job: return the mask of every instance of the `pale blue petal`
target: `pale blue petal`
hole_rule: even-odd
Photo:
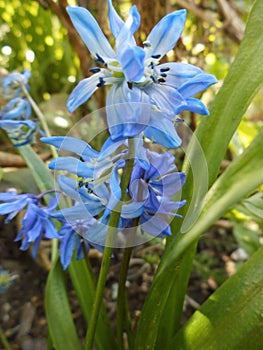
[[[117,13],[115,9],[112,4],[112,2],[113,1],[109,0],[108,1],[109,14],[108,14],[110,25],[111,31],[116,39],[121,29],[125,23]]]
[[[104,74],[103,72],[98,72],[91,76],[80,81],[71,93],[67,101],[67,106],[70,113],[72,113],[81,105],[88,100],[93,93],[98,89],[98,84],[100,84],[100,82],[99,78],[103,78]]]
[[[8,201],[12,201],[16,199],[20,199],[24,197],[27,198],[27,196],[25,195],[20,195],[16,193],[18,192],[14,191],[10,191],[6,192],[0,193],[0,201],[4,201],[4,202]]]
[[[70,157],[60,157],[53,160],[49,163],[49,168],[56,171],[61,170],[65,170],[69,172],[70,173],[75,174],[81,177],[92,177],[94,171],[95,170],[90,167],[88,167],[86,163],[79,160],[73,157],[68,156]]]
[[[115,58],[115,53],[96,21],[89,11],[84,8],[80,7],[72,7],[68,6],[67,10],[73,24],[80,36],[92,54],[95,58],[99,56],[105,60],[108,58]]]
[[[79,186],[78,181],[72,179],[67,177],[67,176],[62,175],[58,177],[58,183],[63,192],[64,192],[70,197],[76,201],[83,204],[87,204],[87,209],[90,213],[94,208],[98,208],[99,213],[103,207],[102,202],[101,204],[101,199],[92,194],[88,193],[86,189],[86,188],[81,187],[80,189]]]
[[[98,157],[99,153],[90,146],[89,144],[82,140],[77,138],[71,137],[58,136],[55,136],[51,137],[42,137],[41,140],[42,142],[55,146],[58,150],[63,149],[74,153],[78,155],[84,159],[85,161],[93,159]]]
[[[186,204],[186,200],[178,201],[170,201],[164,200],[158,209],[157,213],[160,214],[169,215],[173,216],[182,217],[182,215],[177,214],[176,211]]]
[[[187,98],[186,101],[187,105],[182,108],[182,110],[187,110],[198,114],[205,115],[209,115],[209,111],[206,106],[205,106],[203,102],[196,98]],[[179,109],[178,114],[180,111]]]
[[[144,135],[151,140],[156,143],[158,143],[167,148],[176,148],[180,146],[181,144],[181,140],[176,131],[173,122],[171,121],[160,113],[161,112],[156,111],[152,111],[151,118],[149,125],[144,131]]]
[[[113,210],[121,198],[121,191],[120,184],[117,167],[116,166],[114,170],[113,168],[112,174],[110,180],[110,188],[111,194],[109,200],[108,204],[107,202],[107,207],[109,210]]]
[[[191,97],[202,91],[211,85],[217,83],[217,79],[212,75],[204,73],[202,74],[196,75],[195,77],[189,80],[181,86],[178,89],[179,93],[183,95],[185,99],[186,98]]]
[[[167,52],[173,48],[181,35],[182,31],[183,31],[184,25],[186,18],[186,10],[182,9],[184,10],[175,11],[167,15],[160,20],[155,26],[150,33],[146,40],[148,42],[150,42],[151,46],[146,52],[148,57],[153,56],[161,56],[158,59],[164,56]]]
[[[128,46],[130,47],[126,47],[120,51],[118,55],[118,59],[121,64],[126,80],[126,81],[131,82],[137,82],[141,80],[144,75],[144,68],[145,70],[144,63],[145,53],[143,49],[139,47],[135,46]]]
[[[137,136],[149,123],[151,106],[150,105],[148,96],[140,89],[136,87],[130,89],[124,81],[122,84],[117,84],[113,85],[107,96],[106,108],[107,114],[107,119],[110,133],[113,140],[117,140],[119,138],[125,138]]]
[[[144,88],[145,93],[148,94],[153,104],[159,108],[159,110],[172,118],[178,113],[178,109],[181,108],[186,105],[186,103],[184,97],[175,89],[169,86],[157,84],[151,84]]]
[[[53,214],[52,217],[53,217],[59,220],[65,219],[69,221],[81,220],[86,219],[94,217],[93,216],[87,209],[85,205],[81,204],[78,204],[72,207],[62,209]]]
[[[125,50],[128,46],[135,46],[136,44],[133,35],[138,28],[140,24],[140,16],[136,6],[132,6],[129,11],[129,15],[127,19],[119,32],[117,37],[116,38],[116,49],[118,54],[120,54],[124,47]]]
[[[164,74],[163,75],[163,76],[166,82],[164,84],[169,85],[175,88],[179,88],[179,87],[190,79],[199,74],[203,73],[202,69],[193,65],[189,64],[174,62],[169,62],[171,63],[166,63],[156,66],[155,69],[156,70],[158,75]]]
[[[145,148],[143,146],[143,139],[141,133],[138,138],[137,136],[134,140],[135,144],[135,157],[136,163],[140,165],[143,169],[148,170],[150,166],[150,163],[147,156],[147,152]]]
[[[169,172],[173,171],[176,169],[175,164],[175,157],[168,150],[168,152],[161,154],[160,154],[156,152],[149,152],[148,155],[151,165],[151,166],[145,175],[146,180],[153,179],[154,179],[166,174]]]
[[[141,216],[144,210],[144,202],[132,202],[128,204],[125,204],[122,206],[121,217],[125,219],[129,219],[139,217]]]
[[[162,237],[166,235],[170,236],[171,234],[171,230],[169,224],[162,218],[156,215],[152,216],[144,214],[141,218],[141,229],[151,235],[152,235],[156,237]]]
[[[182,187],[185,182],[185,178],[186,178],[184,173],[177,172],[173,172],[175,173],[168,174],[162,177],[158,180],[152,180],[151,179],[150,184],[154,189],[154,190],[158,192],[158,195],[163,196],[161,197],[171,196],[177,193]]]
[[[122,145],[125,143],[125,140],[121,139],[122,140],[113,140],[110,136],[104,143],[101,149],[100,153],[98,157],[98,161],[100,161],[108,157],[113,153]]]
[[[22,210],[27,204],[28,203],[27,198],[22,198],[10,203],[4,203],[0,204],[0,215],[4,215],[9,213],[15,211],[17,212]]]

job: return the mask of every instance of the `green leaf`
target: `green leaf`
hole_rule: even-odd
[[[186,233],[175,236],[170,242],[166,250],[158,269],[148,296],[145,303],[138,325],[135,350],[144,349],[154,349],[160,325],[161,316],[169,297],[174,281],[173,277],[180,269],[182,256],[187,250],[200,236],[204,232],[222,215],[226,212],[228,208],[240,201],[243,197],[263,183],[263,174],[262,170],[263,164],[263,158],[261,152],[263,148],[263,129],[250,146],[245,150],[243,154],[234,161],[218,179],[208,193],[206,199],[204,208],[201,215],[195,225]],[[151,305],[156,305],[155,309]],[[165,348],[165,344],[161,345]]]
[[[250,228],[246,227],[244,223],[236,223],[235,225],[234,223],[233,233],[238,243],[238,246],[246,251],[250,256],[261,246],[259,238],[260,233],[252,230]]]
[[[261,247],[241,269],[224,283],[194,314],[187,323],[169,343],[166,349],[172,349],[195,350],[199,349],[224,350],[237,350],[242,349],[257,350],[262,348],[263,340],[262,323],[263,325],[263,273],[263,247]]]
[[[210,187],[216,179],[221,163],[230,142],[247,108],[263,83],[263,67],[261,63],[263,58],[263,24],[260,14],[263,10],[263,1],[255,1],[247,25],[244,38],[234,62],[224,83],[212,106],[210,117],[203,119],[189,145],[183,169],[187,176],[187,181],[183,188],[182,198],[188,199],[188,204],[180,211],[185,218],[181,231],[186,235],[191,228],[191,224],[195,224],[198,215],[197,208],[202,208],[200,189],[204,190],[206,185]],[[179,327],[184,297],[198,237],[198,234],[195,242],[189,243],[188,248],[180,259],[175,260],[174,265],[167,274],[172,274],[173,278],[169,278],[160,283],[159,287],[164,283],[166,289],[164,295],[160,296],[160,314],[164,314],[157,320],[149,320],[142,311],[142,319],[149,323],[149,327],[155,322],[154,328],[155,333],[152,338],[153,345],[157,336],[157,348],[163,344],[164,340],[170,337]],[[202,162],[202,169],[196,170],[194,164],[204,157],[200,152],[200,148],[204,151],[207,169]],[[172,231],[176,236],[181,225],[180,219],[175,219],[172,223]],[[180,235],[174,239],[172,247],[176,246],[184,235]],[[206,180],[206,174],[208,169],[209,181]],[[150,301],[154,292],[147,297]],[[155,300],[157,303],[158,296]]]
[[[262,219],[263,219],[263,193],[261,192],[260,192],[245,200],[244,200],[242,204],[253,214],[257,216]]]
[[[33,176],[41,192],[43,192],[50,189],[54,189],[55,185],[54,183],[54,179],[51,173],[48,169],[45,164],[34,151],[30,145],[26,145],[18,148],[19,152],[24,159],[32,173]]]
[[[57,259],[52,268],[49,274],[46,287],[45,298],[46,314],[49,327],[49,331],[55,348],[57,350],[63,350],[68,349],[81,350],[82,348],[76,331],[71,312],[68,300],[66,290],[65,277],[60,263],[58,259]]]
[[[93,305],[95,296],[95,284],[94,277],[92,271],[88,269],[84,260],[84,259],[77,261],[73,259],[69,268],[70,276],[73,283],[74,288],[77,294],[80,304],[82,310],[87,323],[88,324],[89,322]],[[98,320],[95,337],[95,344],[97,350],[110,350],[118,348],[111,328],[109,319],[104,305],[102,305],[100,314]]]

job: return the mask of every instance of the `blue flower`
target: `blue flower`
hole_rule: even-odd
[[[47,193],[43,193],[39,195],[29,194],[18,194],[14,191],[10,191],[5,193],[0,193],[0,201],[5,202],[0,205],[0,215],[7,215],[5,222],[7,223],[23,210],[25,210],[25,214],[21,222],[21,228],[15,240],[16,241],[23,240],[20,249],[24,250],[28,249],[30,243],[33,243],[32,252],[32,256],[36,258],[39,245],[43,237],[48,239],[59,238],[56,229],[52,220],[52,216],[57,205],[57,198],[51,196],[49,205],[47,207],[43,207],[41,203],[42,197]]]
[[[2,94],[4,99],[9,100],[14,98],[20,96],[23,92],[21,85],[25,86],[27,90],[29,90],[28,81],[31,76],[31,72],[27,70],[23,71],[25,72],[19,73],[12,73],[8,75],[3,79],[2,84]]]
[[[78,260],[84,258],[84,253],[83,248],[88,252],[91,246],[87,239],[84,239],[83,236],[87,236],[92,227],[96,221],[93,217],[89,219],[77,219],[66,222],[63,226],[58,233],[60,237],[60,248],[59,246],[60,254],[60,260],[62,265],[64,269],[67,269],[70,263],[73,256],[74,252],[76,253],[76,259]],[[96,245],[96,247],[99,251],[103,252],[103,247]]]
[[[185,182],[185,174],[181,172],[177,172],[174,164],[175,158],[168,152],[163,154],[159,154],[155,152],[147,151],[148,156],[151,166],[147,169],[142,168],[139,164],[135,164],[132,174],[129,187],[129,194],[134,202],[130,209],[128,203],[125,215],[123,215],[124,219],[123,224],[129,226],[135,217],[139,215],[139,223],[142,231],[154,236],[158,236],[171,235],[171,230],[169,224],[170,218],[174,216],[181,216],[175,212],[187,202],[184,200],[178,200],[179,198],[181,188]],[[134,203],[141,204],[139,211],[134,216],[133,209]]]
[[[7,132],[8,136],[12,142],[15,147],[19,147],[27,144],[32,142],[34,138],[35,134],[35,133],[38,129],[37,125],[34,121],[30,120],[0,120],[0,128],[4,129]]]
[[[213,76],[205,73],[199,68],[189,64],[179,63],[172,63],[158,64],[162,57],[174,47],[182,32],[186,16],[186,10],[175,11],[167,15],[154,27],[144,43],[144,48],[138,47],[133,36],[134,32],[138,29],[140,22],[140,17],[136,7],[132,6],[125,22],[121,19],[113,7],[111,0],[108,0],[110,26],[115,39],[116,53],[112,48],[94,18],[87,9],[79,7],[67,7],[68,13],[76,29],[97,62],[103,66],[102,68],[96,67],[90,70],[95,74],[81,81],[75,88],[69,97],[67,105],[71,113],[79,106],[89,99],[96,90],[103,85],[112,85],[107,98],[107,117],[110,131],[112,138],[127,137],[133,137],[154,123],[154,130],[151,130],[151,136],[156,138],[155,132],[164,121],[154,115],[156,110],[161,112],[171,122],[177,114],[183,110],[188,110],[202,114],[209,114],[204,104],[193,96],[217,81]],[[173,125],[165,122],[167,130]]]

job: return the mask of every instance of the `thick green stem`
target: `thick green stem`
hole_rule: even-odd
[[[109,225],[108,229],[103,257],[98,281],[97,285],[96,292],[92,314],[87,333],[86,338],[84,349],[87,350],[92,350],[97,323],[101,305],[108,272],[112,255],[113,247],[121,212],[122,202],[126,200],[126,191],[128,187],[133,167],[134,161],[134,140],[129,138],[129,154],[128,158],[126,162],[126,166],[123,173],[120,186],[122,194],[120,201],[111,213]]]

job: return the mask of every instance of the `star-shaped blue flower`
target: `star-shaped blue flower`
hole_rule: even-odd
[[[112,5],[112,0],[108,0],[110,26],[115,39],[116,52],[111,46],[94,18],[88,10],[80,7],[68,7],[67,9],[74,26],[96,60],[102,66],[91,69],[94,75],[81,81],[72,92],[67,103],[70,112],[72,112],[79,106],[89,99],[96,90],[103,85],[112,85],[107,97],[106,107],[109,130],[113,139],[121,137],[134,137],[148,126],[155,126],[148,133],[147,137],[159,140],[160,132],[156,136],[155,132],[164,124],[166,129],[173,128],[172,121],[177,114],[183,110],[188,110],[198,113],[207,115],[208,111],[204,104],[193,96],[217,81],[213,76],[205,73],[199,68],[189,64],[179,63],[172,63],[158,64],[163,56],[174,47],[182,32],[186,16],[186,10],[175,11],[163,17],[160,21],[152,30],[144,43],[144,48],[138,47],[133,36],[134,32],[138,29],[140,22],[140,17],[135,5],[130,8],[129,15],[125,23],[119,16]],[[162,112],[157,118],[156,111]],[[160,118],[162,114],[166,119]]]

